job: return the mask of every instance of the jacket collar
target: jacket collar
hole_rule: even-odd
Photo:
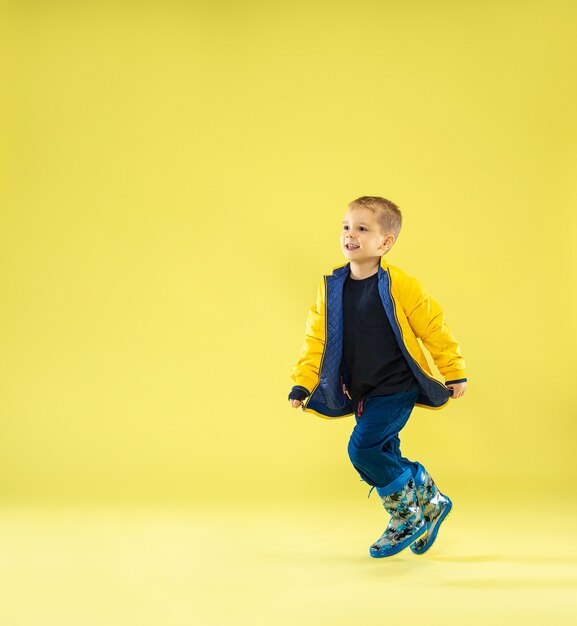
[[[350,262],[346,262],[332,267],[331,273],[324,275],[328,276],[330,275],[339,276],[344,273],[350,273]],[[384,272],[388,270],[388,264],[385,258],[385,255],[382,255],[380,259],[380,266]]]

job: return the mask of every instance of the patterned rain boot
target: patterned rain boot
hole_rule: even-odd
[[[380,496],[384,507],[391,516],[387,527],[380,538],[373,543],[370,548],[370,556],[377,558],[386,557],[397,553],[404,549],[427,531],[427,525],[417,500],[414,481],[411,477],[408,482],[400,489],[387,495],[382,495],[378,487],[376,489]]]
[[[413,543],[410,547],[413,553],[418,554],[422,554],[428,550],[435,541],[440,525],[452,509],[452,502],[449,497],[441,493],[430,475],[420,463],[420,470],[416,477],[417,486],[416,491],[418,501],[423,513],[427,526],[427,534]]]

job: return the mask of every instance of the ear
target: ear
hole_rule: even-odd
[[[392,247],[395,241],[395,235],[391,233],[387,233],[383,241],[383,246],[389,249]]]

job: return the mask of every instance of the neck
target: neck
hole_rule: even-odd
[[[377,273],[380,262],[380,258],[376,261],[373,259],[368,259],[365,261],[358,262],[356,261],[350,261],[350,274],[351,278],[357,280],[361,280],[369,277]]]

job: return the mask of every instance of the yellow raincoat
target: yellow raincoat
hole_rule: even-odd
[[[415,405],[430,409],[441,408],[447,404],[452,391],[434,377],[417,338],[421,340],[430,353],[436,366],[447,384],[466,381],[466,365],[457,342],[446,323],[444,314],[439,304],[433,300],[417,279],[395,266],[387,263],[383,254],[378,269],[378,287],[383,305],[400,348],[419,384],[421,392]],[[303,410],[327,418],[340,418],[354,414],[342,367],[343,312],[342,307],[342,296],[344,283],[350,271],[350,262],[333,267],[331,274],[324,274],[318,288],[316,300],[307,315],[305,338],[298,360],[290,373],[295,387],[302,388],[310,393],[301,406]]]

